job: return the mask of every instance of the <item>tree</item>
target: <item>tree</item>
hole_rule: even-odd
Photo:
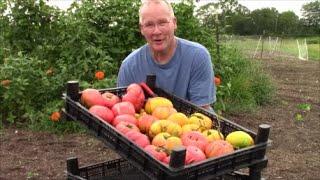
[[[303,6],[301,10],[302,10],[302,14],[305,25],[309,26],[318,27],[320,26],[320,0],[316,0],[316,1],[308,3],[304,5]]]
[[[320,1],[318,0],[316,0],[316,1],[308,3],[304,5],[303,6],[301,10],[302,10],[302,14],[303,18],[301,19],[302,29],[302,33],[305,34],[319,34],[320,32]]]
[[[57,24],[59,23],[59,19],[61,12],[56,9],[45,4],[44,0],[31,0],[27,1],[13,0],[5,1],[5,5],[8,9],[6,16],[10,21],[8,25],[8,32],[5,37],[12,48],[14,52],[22,51],[25,53],[30,53],[38,50],[49,41],[53,41],[56,37],[58,32]]]
[[[219,23],[219,27],[222,32],[226,33],[230,33],[233,31],[232,28],[233,27],[229,28],[233,23],[233,16],[238,15],[245,15],[250,14],[250,10],[246,7],[239,4],[237,0],[220,0],[216,3],[208,3],[205,5],[199,8],[197,12],[198,17],[200,18],[202,22],[206,27],[213,28]]]
[[[254,33],[256,28],[255,29],[255,25],[252,20],[251,17],[239,14],[235,14],[237,15],[233,15],[231,19],[232,31],[233,34],[242,35],[250,35]]]
[[[200,7],[197,11],[197,16],[205,27],[211,28],[215,28],[216,23],[217,19],[218,12],[219,8],[219,5],[216,3],[209,3],[205,5]]]
[[[247,7],[240,4],[236,7],[235,12],[237,13],[235,14],[248,15],[250,14],[250,11]]]
[[[259,9],[252,11],[251,16],[253,20],[253,21],[256,25],[256,34],[263,34],[264,30],[266,34],[271,34],[275,32],[275,28],[277,24],[277,19],[279,15],[278,11],[274,8],[261,8],[263,9]]]
[[[6,35],[9,31],[8,30],[9,23],[9,19],[6,15],[5,17],[5,12],[7,8],[7,6],[5,2],[0,2],[0,64],[2,64],[3,63],[6,52],[5,52],[6,50],[5,49],[7,41],[5,39]]]
[[[297,30],[299,23],[299,18],[294,12],[290,11],[288,11],[281,13],[278,17],[275,33],[279,34],[283,33],[284,34],[294,34],[298,31]]]

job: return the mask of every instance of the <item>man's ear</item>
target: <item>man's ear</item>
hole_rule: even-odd
[[[178,29],[177,28],[177,20],[175,16],[172,20],[174,25],[174,30]]]
[[[139,28],[140,32],[144,37],[143,28],[142,30],[142,26],[139,22]]]

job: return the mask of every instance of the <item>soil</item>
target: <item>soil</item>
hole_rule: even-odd
[[[320,65],[319,61],[282,60],[265,59],[259,60],[268,74],[271,76],[277,88],[276,92],[276,96],[272,103],[264,106],[253,113],[230,115],[227,118],[235,122],[256,132],[260,124],[267,124],[271,125],[270,137],[272,143],[267,152],[268,161],[268,167],[263,170],[262,175],[265,179],[288,179],[292,180],[309,179],[319,179],[320,159],[320,129]],[[0,141],[1,145],[0,156],[0,179],[4,180],[25,179],[66,179],[65,171],[66,169],[66,159],[70,157],[77,157],[81,166],[118,158],[120,157],[114,152],[106,147],[98,140],[89,134],[78,134],[58,135],[45,132],[33,132],[29,130],[21,129],[17,129],[13,127],[5,127],[1,132]],[[303,110],[297,106],[300,104],[307,104],[311,105],[311,110]],[[296,120],[296,114],[301,114],[304,120]]]

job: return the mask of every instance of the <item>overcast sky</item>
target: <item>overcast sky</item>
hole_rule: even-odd
[[[301,18],[301,11],[302,5],[316,0],[238,0],[238,2],[252,11],[252,10],[270,7],[275,7],[280,13],[286,11],[292,11]],[[56,5],[61,8],[64,9],[68,8],[69,6],[74,0],[49,0],[49,2],[48,3],[52,5]],[[209,2],[216,2],[219,0],[200,0],[199,5],[202,5]],[[178,2],[181,0],[168,0],[171,2]]]

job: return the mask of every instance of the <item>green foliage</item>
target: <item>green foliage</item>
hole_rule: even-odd
[[[308,37],[306,40],[308,45],[311,44],[320,44],[320,37]]]
[[[77,63],[84,60],[87,61],[86,66],[92,61],[104,62],[105,61],[109,63],[107,69],[104,69],[110,74],[115,74],[120,66],[122,59],[134,49],[140,46],[143,42],[139,31],[138,22],[138,13],[139,1],[119,1],[115,0],[105,1],[88,1],[84,0],[79,4],[75,4],[68,10],[69,15],[65,18],[64,29],[67,29],[62,35],[61,42],[65,42],[58,49],[72,49],[72,51],[65,51],[61,52],[62,58],[78,67]],[[84,67],[85,73],[89,68]]]
[[[76,126],[69,122],[56,123],[49,120],[51,113],[57,111],[63,107],[61,95],[64,90],[64,84],[69,80],[79,80],[82,88],[102,88],[115,87],[117,70],[122,59],[135,48],[142,44],[143,40],[140,36],[138,29],[138,1],[125,2],[113,1],[96,3],[95,1],[85,1],[80,5],[74,4],[70,11],[64,12],[48,6],[42,1],[16,1],[0,2],[1,18],[1,49],[0,54],[1,60],[0,73],[0,80],[10,80],[10,85],[0,86],[1,114],[1,122],[18,124],[27,122],[28,126],[33,129],[72,131],[76,130]],[[98,81],[94,77],[96,71],[104,70],[106,78]],[[9,14],[3,14],[8,6],[11,10]],[[115,20],[116,24],[110,25]],[[120,11],[114,9],[125,9]]]
[[[295,121],[298,122],[303,122],[304,121],[304,117],[301,115],[303,114],[297,113],[295,115]]]
[[[319,0],[307,3],[302,6],[303,18],[300,19],[294,12],[289,11],[280,13],[275,8],[265,8],[257,9],[251,12],[248,8],[239,4],[237,0],[219,0],[219,1],[207,3],[199,8],[197,13],[204,25],[212,28],[216,27],[215,17],[218,13],[219,24],[219,28],[224,32],[228,34],[247,35],[262,35],[264,31],[268,35],[287,35],[291,36],[302,35],[318,35],[319,33],[320,17],[318,12],[320,4]]]
[[[250,64],[252,65],[248,67],[250,70],[249,74],[251,78],[250,77],[251,85],[250,92],[253,96],[254,98],[255,104],[259,106],[264,105],[267,103],[271,102],[272,99],[273,101],[273,96],[275,91],[275,87],[274,87],[270,77],[264,73],[259,64]]]
[[[26,118],[28,118],[28,123],[25,123],[29,129],[36,131],[46,131],[56,133],[58,134],[65,133],[84,132],[85,130],[79,123],[72,121],[62,121],[54,122],[49,119],[51,113],[56,111],[62,108],[63,107],[63,103],[60,99],[56,99],[46,104],[42,111],[40,111],[37,109],[27,109]]]
[[[274,87],[273,87],[269,77],[264,73],[259,65],[244,58],[238,55],[242,53],[235,49],[231,48],[223,48],[223,58],[219,64],[216,64],[216,75],[220,76],[222,80],[222,84],[217,87],[218,100],[216,105],[216,109],[224,111],[228,113],[235,113],[241,111],[252,111],[258,106],[262,105],[271,101],[274,91]]]
[[[80,89],[93,88],[98,89],[111,88],[116,87],[116,80],[117,78],[114,74],[113,76],[106,78],[102,80],[96,80],[96,79],[90,82],[86,81],[81,81],[80,84]]]
[[[208,28],[201,25],[200,21],[197,17],[193,16],[195,10],[195,6],[192,1],[187,1],[182,3],[176,4],[174,4],[174,9],[175,15],[177,19],[178,28],[176,32],[176,36],[183,38],[203,44],[205,46],[210,50],[214,50],[215,45],[216,45],[214,37],[213,31]]]
[[[273,33],[274,31],[275,33],[275,27],[277,19],[278,14],[279,14],[277,10],[274,8],[264,8],[260,10],[259,9],[257,10],[252,11],[251,16],[255,25],[256,30],[255,34],[263,34],[263,32],[268,35]]]
[[[10,10],[6,17],[9,20],[8,29],[3,36],[8,39],[10,46],[11,53],[16,53],[20,51],[27,54],[33,53],[33,51],[41,50],[41,46],[42,47],[46,45],[55,38],[59,30],[57,26],[59,22],[60,12],[53,8],[45,4],[44,0],[30,0],[26,1],[15,0],[5,1],[7,3],[5,7],[10,7]]]
[[[320,0],[315,0],[315,1],[304,4],[302,8],[303,21],[304,21],[305,25],[313,27],[318,28],[318,32],[319,32],[320,24],[320,12],[319,14],[320,6]]]
[[[0,64],[4,63],[3,62],[3,60],[6,55],[8,51],[7,46],[5,39],[6,33],[8,33],[9,19],[8,17],[4,15],[6,8],[7,10],[7,5],[6,3],[1,1],[0,4]]]
[[[298,31],[299,19],[299,18],[294,12],[290,11],[286,11],[279,14],[277,21],[275,25],[276,26],[275,33],[282,34],[294,34]]]
[[[253,19],[248,16],[246,16],[239,14],[240,15],[235,15],[231,16],[231,17],[232,33],[238,35],[242,35],[253,34],[255,33],[255,29],[251,27],[255,26],[254,25]]]
[[[46,107],[48,103],[55,99],[60,98],[63,88],[64,79],[62,74],[55,75],[47,74],[47,65],[46,61],[43,61],[36,58],[23,56],[21,54],[17,57],[10,57],[5,59],[5,63],[0,67],[0,79],[7,79],[11,81],[10,85],[6,87],[1,86],[0,93],[2,98],[1,109],[2,113],[7,117],[10,122],[14,122],[15,120],[20,119],[20,121],[30,121],[28,111],[35,110],[41,110]]]
[[[305,111],[310,111],[311,109],[311,104],[305,103],[301,104],[299,104],[297,105],[298,109]]]
[[[50,115],[54,112],[59,111],[64,105],[61,96],[65,89],[66,82],[70,80],[79,80],[81,89],[90,88],[102,89],[116,86],[116,80],[118,69],[122,60],[133,50],[145,43],[139,31],[138,22],[138,11],[140,0],[125,1],[113,0],[106,1],[102,0],[82,0],[80,4],[75,3],[66,12],[46,5],[43,0],[32,0],[28,1],[12,0],[14,1],[0,1],[0,19],[1,27],[0,41],[0,81],[10,83],[0,85],[0,99],[1,127],[3,122],[26,126],[34,130],[43,130],[55,132],[67,132],[84,131],[77,123],[62,121],[56,122],[50,121]],[[222,48],[221,61],[217,62],[215,34],[209,26],[205,26],[194,14],[195,8],[192,0],[187,0],[174,5],[175,12],[178,22],[177,36],[199,42],[207,47],[213,58],[212,59],[215,66],[215,72],[222,77],[222,85],[218,87],[217,108],[227,112],[235,110],[246,110],[251,109],[270,100],[268,79],[250,63],[239,56],[239,52]],[[103,71],[106,79],[100,80],[94,79],[96,71]],[[11,11],[7,14],[4,13],[8,7]]]

